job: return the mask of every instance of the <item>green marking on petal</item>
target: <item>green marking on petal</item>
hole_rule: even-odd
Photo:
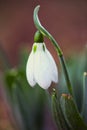
[[[43,44],[43,51],[45,51],[45,46]]]
[[[35,53],[37,49],[37,45],[34,45],[33,50],[34,54]]]

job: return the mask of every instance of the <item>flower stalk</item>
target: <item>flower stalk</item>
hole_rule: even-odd
[[[84,72],[83,75],[83,97],[82,108],[81,113],[82,117],[84,114],[85,104],[85,99],[86,101],[85,97],[86,87],[86,82],[85,84],[87,76],[87,72]]]
[[[39,5],[35,7],[37,8],[34,9],[34,16],[33,14],[34,23],[37,29],[45,36],[50,39],[50,40],[53,44],[54,45],[58,55],[60,59],[61,64],[64,72],[66,82],[68,90],[71,95],[73,95],[73,93],[71,83],[69,77],[69,76],[65,62],[63,55],[63,53],[61,49],[60,48],[60,47],[56,41],[50,33],[42,26],[38,17],[38,13],[40,6]]]

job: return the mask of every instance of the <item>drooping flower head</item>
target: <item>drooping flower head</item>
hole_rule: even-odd
[[[32,87],[37,83],[40,84],[38,85],[45,89],[49,89],[48,88],[51,84],[53,82],[57,83],[58,81],[58,76],[57,67],[55,62],[52,56],[46,47],[45,43],[43,41],[43,36],[39,31],[37,32],[36,32],[34,40],[36,42],[33,45],[32,50],[30,54],[27,62],[26,71],[26,76],[29,83]]]

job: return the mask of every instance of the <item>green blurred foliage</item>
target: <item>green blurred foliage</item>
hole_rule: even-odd
[[[67,84],[66,84],[63,72],[61,70],[60,76],[60,80],[58,86],[58,93],[57,95],[55,90],[52,95],[52,102],[53,114],[57,125],[59,129],[60,130],[66,129],[69,130],[87,130],[87,124],[86,126],[87,120],[87,75],[84,75],[84,72],[87,72],[87,51],[85,48],[85,51],[78,55],[73,54],[73,55],[67,57],[66,59],[66,63],[68,70],[68,71],[73,88],[73,92],[74,96],[72,97],[69,92],[67,88]]]
[[[29,85],[26,79],[26,63],[28,58],[28,54],[27,54],[26,50],[23,50],[21,54],[20,59],[19,65],[15,68],[12,68],[6,69],[5,73],[4,71],[5,91],[6,91],[8,100],[10,103],[13,115],[16,122],[16,125],[18,125],[19,129],[24,130],[42,130],[44,125],[44,118],[46,103],[46,95],[45,91],[36,84],[37,85],[33,88]]]
[[[8,67],[11,65],[6,66],[4,73],[5,89],[7,96],[8,101],[10,104],[14,119],[19,129],[24,130],[42,130],[44,125],[44,120],[45,108],[47,105],[47,96],[46,91],[45,91],[37,85],[33,88],[29,85],[26,79],[26,63],[29,55],[26,50],[21,50],[20,60],[18,66],[15,68]],[[87,103],[86,99],[87,83],[87,76],[85,79],[85,83],[83,87],[83,73],[87,71],[87,53],[85,49],[85,51],[78,55],[76,54],[66,57],[66,63],[68,70],[68,71],[73,88],[74,97],[70,96],[68,91],[64,77],[64,75],[62,71],[60,71],[59,78],[58,91],[53,91],[52,95],[52,99],[50,103],[52,103],[52,112],[56,123],[59,130],[64,130],[64,129],[68,130],[72,130],[87,129],[87,127],[85,123],[87,123]],[[6,60],[4,59],[4,64],[6,65],[7,58]],[[4,58],[3,54],[2,52],[2,57]],[[84,110],[83,107],[83,102],[84,104]],[[84,96],[85,94],[85,98],[83,98]]]
[[[87,50],[85,49],[84,51],[79,54],[74,54],[70,56],[66,57],[66,62],[68,70],[68,71],[70,78],[73,89],[73,91],[75,99],[76,102],[80,113],[81,111],[81,110],[83,99],[83,76],[84,72],[87,72]],[[60,85],[59,90],[60,88],[60,93],[68,93],[67,87],[65,81],[63,73],[61,71],[60,81]]]

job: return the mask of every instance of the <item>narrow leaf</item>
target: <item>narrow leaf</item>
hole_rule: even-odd
[[[53,115],[58,128],[58,130],[68,130],[68,127],[65,120],[60,106],[60,101],[58,97],[57,99],[55,92],[52,94],[52,105]]]
[[[62,94],[60,102],[62,110],[66,120],[69,125],[69,126],[71,129],[72,130],[87,130],[87,127],[84,122],[80,115],[76,106],[72,97],[72,96],[66,94]]]
[[[83,110],[82,108],[83,112],[82,110],[83,117],[86,123],[87,123],[87,96],[86,98],[87,92],[87,72],[84,72],[83,87],[84,90],[82,91],[84,92],[83,95]]]

